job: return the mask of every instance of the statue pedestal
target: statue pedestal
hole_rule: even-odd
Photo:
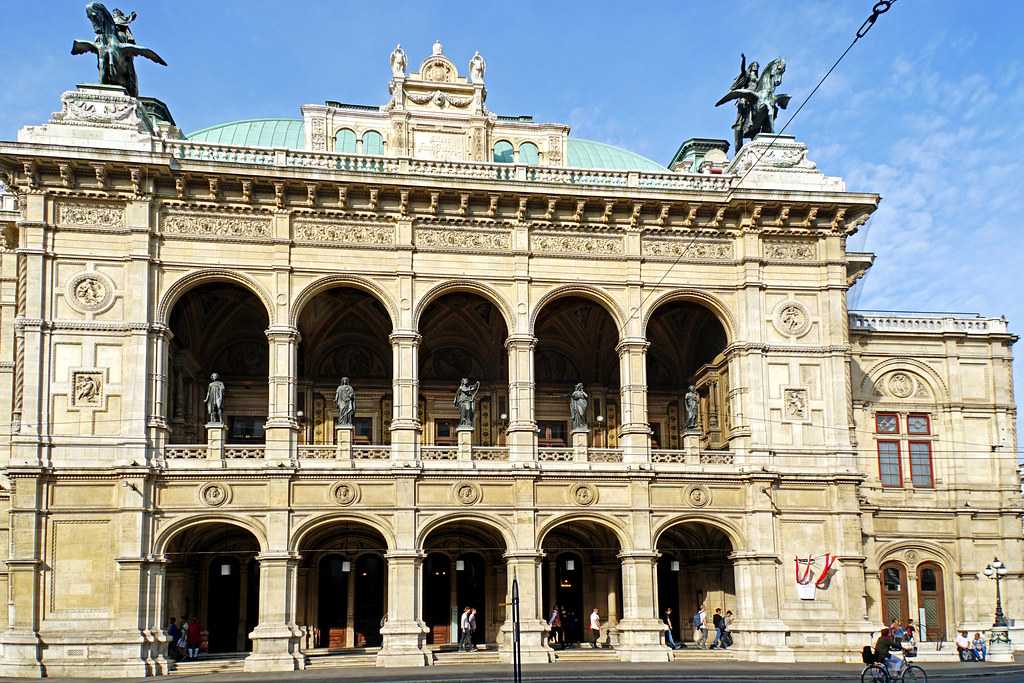
[[[348,464],[351,464],[352,458],[352,445],[354,429],[353,425],[336,425],[335,426],[336,450],[336,457],[339,461],[343,461]]]
[[[588,443],[589,429],[578,429],[571,432],[571,442],[574,453],[574,462],[580,462],[585,463],[588,459]]]
[[[1007,627],[997,627],[993,626],[990,630],[987,656],[986,661],[998,663],[1010,663],[1014,662],[1014,654]]]
[[[206,423],[207,441],[207,459],[216,460],[222,460],[224,457],[224,449],[227,429],[223,423]]]
[[[472,439],[474,428],[471,426],[459,426],[457,430],[458,460],[467,462],[472,460]]]
[[[692,430],[684,431],[682,442],[688,464],[699,464],[700,441],[702,435],[700,431]]]

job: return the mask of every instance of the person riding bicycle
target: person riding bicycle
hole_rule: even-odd
[[[901,663],[901,659],[892,654],[893,651],[901,651],[900,645],[893,639],[889,628],[883,628],[875,644],[874,651],[874,656],[877,663],[884,664],[892,675],[899,671]]]

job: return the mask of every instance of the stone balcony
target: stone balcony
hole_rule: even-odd
[[[975,314],[939,313],[899,311],[849,311],[849,326],[851,333],[884,333],[980,335],[1009,335],[1008,322],[1004,317],[987,317]]]

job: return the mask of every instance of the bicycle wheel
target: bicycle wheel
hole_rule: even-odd
[[[890,678],[887,671],[884,666],[876,663],[867,666],[863,669],[861,677],[861,683],[890,683]]]
[[[910,665],[903,673],[900,680],[904,683],[927,683],[927,675],[922,667],[915,665]]]

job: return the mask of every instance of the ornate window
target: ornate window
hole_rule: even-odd
[[[898,441],[887,441],[878,441],[879,476],[883,487],[898,487],[902,486],[902,471],[900,459],[900,447]]]
[[[349,129],[340,129],[335,136],[335,152],[341,154],[355,154],[357,149],[355,132]]]
[[[502,139],[501,141],[496,142],[493,148],[493,161],[497,163],[514,163],[514,149],[511,143]]]
[[[899,434],[899,418],[897,414],[893,413],[878,413],[876,416],[876,432],[882,434]]]
[[[930,417],[926,414],[910,414],[907,418],[907,433],[913,435],[930,435]]]
[[[384,155],[384,144],[382,135],[379,132],[370,130],[363,134],[363,153],[369,155]]]
[[[932,461],[931,443],[926,441],[910,441],[909,449],[912,485],[916,488],[932,488],[934,485]]]
[[[539,151],[537,146],[531,142],[525,142],[520,145],[519,152],[519,161],[523,164],[535,165],[539,163]]]

